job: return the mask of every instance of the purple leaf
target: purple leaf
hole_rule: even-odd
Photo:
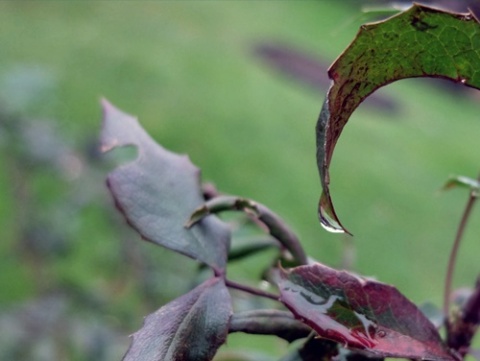
[[[187,156],[175,154],[161,147],[148,135],[135,118],[118,110],[107,101],[103,101],[104,120],[101,138],[102,151],[108,151],[117,147],[133,145],[138,149],[138,156],[135,161],[119,167],[108,175],[108,185],[117,205],[131,226],[139,232],[143,238],[203,262],[222,273],[225,266],[230,239],[230,233],[226,225],[214,216],[208,216],[190,229],[183,227],[193,211],[204,203],[200,185],[200,171],[192,164]]]
[[[213,278],[208,280],[188,293],[164,306],[154,313],[146,317],[143,328],[133,335],[132,343],[122,361],[206,361],[212,359],[220,345],[225,342],[228,331],[228,324],[232,313],[230,296],[224,283],[221,278]]]
[[[444,346],[436,329],[417,307],[392,286],[359,277],[345,271],[338,271],[320,264],[314,264],[281,271],[279,286],[281,294],[281,300],[297,317],[313,328],[322,337],[341,343],[347,347],[365,350],[382,357],[399,357],[417,359],[442,360],[450,360],[454,359]]]

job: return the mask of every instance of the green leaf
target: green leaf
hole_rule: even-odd
[[[213,358],[219,346],[225,342],[228,331],[228,324],[232,313],[230,296],[222,278],[211,278],[188,293],[164,306],[154,313],[146,317],[143,328],[133,335],[132,343],[122,361],[207,361]]]
[[[196,259],[212,267],[218,273],[222,273],[225,267],[230,240],[230,232],[227,225],[214,216],[207,216],[187,230],[184,225],[193,211],[204,203],[200,185],[200,171],[192,164],[187,156],[179,155],[166,150],[159,145],[148,135],[135,118],[120,111],[106,101],[103,101],[104,119],[101,140],[102,151],[108,151],[117,147],[134,146],[139,150],[137,160],[119,167],[109,174],[107,182],[117,206],[131,226],[145,239]]]
[[[471,178],[463,176],[454,176],[449,178],[442,188],[443,190],[447,190],[456,187],[460,187],[467,188],[472,191],[478,193],[480,190],[480,183],[478,180]]]
[[[381,357],[397,357],[430,360],[455,360],[442,342],[436,329],[417,307],[392,286],[366,279],[345,271],[338,271],[317,263],[312,265],[297,267],[287,271],[281,270],[279,285],[282,301],[296,316],[314,329],[320,337],[341,343],[345,347],[364,350]]]
[[[328,73],[333,82],[329,90],[318,120],[316,129],[317,145],[317,160],[323,191],[319,204],[320,221],[326,229],[335,232],[348,232],[340,222],[332,204],[329,188],[329,168],[336,143],[351,114],[363,100],[377,89],[385,85],[401,79],[416,77],[438,77],[448,79],[475,88],[480,89],[480,25],[472,14],[454,14],[416,4],[406,11],[384,21],[362,26],[355,39],[330,68]]]

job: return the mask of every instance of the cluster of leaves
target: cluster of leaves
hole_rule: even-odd
[[[392,357],[435,360],[458,360],[465,356],[480,320],[480,286],[476,288],[457,317],[447,320],[447,340],[443,341],[437,328],[421,310],[392,286],[345,271],[335,270],[307,257],[298,239],[278,215],[259,203],[238,197],[207,194],[202,190],[200,172],[187,157],[170,152],[159,145],[145,132],[136,119],[103,101],[104,121],[101,138],[102,150],[108,151],[118,147],[133,146],[137,149],[137,159],[110,172],[107,182],[116,204],[130,225],[147,241],[168,248],[198,261],[211,269],[211,276],[188,293],[165,305],[146,318],[143,328],[136,333],[123,360],[211,360],[232,331],[275,335],[290,342],[305,338],[305,343],[283,360],[310,360],[372,356],[377,358]],[[317,156],[323,191],[319,207],[321,223],[330,231],[345,232],[334,210],[329,191],[329,167],[336,142],[354,109],[377,88],[399,79],[424,76],[443,77],[480,89],[480,74],[473,64],[480,64],[480,23],[470,14],[453,14],[417,5],[408,10],[386,21],[362,27],[354,42],[330,68],[329,73],[333,83],[328,92],[317,126]],[[231,245],[232,238],[229,225],[215,215],[228,210],[243,211],[267,230],[274,241],[267,244],[278,246],[279,256],[265,278],[279,289],[278,295],[234,282],[227,278],[227,262],[234,257],[246,256],[262,248],[254,243],[239,253]],[[277,301],[273,308],[234,312],[229,287]],[[467,184],[472,189],[471,200],[476,198],[478,182],[457,178],[452,183]]]

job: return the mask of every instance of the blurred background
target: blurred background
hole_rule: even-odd
[[[440,307],[448,255],[467,196],[466,190],[439,191],[450,175],[476,176],[479,170],[479,94],[447,82],[422,79],[400,81],[378,91],[355,112],[338,144],[331,168],[332,194],[339,216],[355,238],[326,233],[318,223],[316,209],[321,190],[316,166],[314,128],[329,82],[325,70],[351,41],[362,23],[381,19],[385,12],[362,12],[362,6],[385,6],[381,1],[311,1],[0,1],[0,257],[0,360],[120,360],[129,345],[129,335],[141,327],[143,317],[191,288],[197,269],[195,262],[139,240],[116,212],[104,183],[113,162],[98,153],[97,142],[101,121],[99,99],[103,96],[124,111],[136,115],[153,138],[175,152],[188,154],[203,171],[203,180],[213,182],[220,191],[251,198],[267,205],[285,219],[299,235],[310,256],[334,267],[349,267],[359,273],[396,285],[406,296],[418,303],[429,301]],[[480,217],[478,209],[473,214],[460,253],[454,280],[455,287],[472,286],[478,273]],[[268,360],[282,355],[289,346],[273,338],[234,334],[217,358],[234,360],[239,351],[249,349],[254,360]],[[273,256],[267,252],[247,262],[235,263],[229,271],[232,279],[254,283]],[[443,1],[441,5],[465,8],[466,1]]]

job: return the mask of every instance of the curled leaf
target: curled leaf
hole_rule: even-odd
[[[109,174],[107,182],[117,206],[131,226],[140,233],[143,238],[203,262],[221,273],[225,267],[230,239],[230,232],[227,225],[214,216],[206,217],[190,229],[185,229],[184,224],[194,210],[204,202],[200,184],[200,171],[190,161],[188,157],[170,152],[159,145],[149,136],[134,117],[122,112],[106,101],[103,101],[104,120],[101,136],[101,149],[105,152],[118,147],[133,145],[138,149],[138,159],[119,167]]]
[[[146,317],[143,327],[133,335],[132,344],[124,357],[123,361],[208,361],[212,359],[220,345],[225,342],[228,331],[228,323],[232,312],[230,296],[222,278],[212,278],[188,293],[162,307],[154,313]]]
[[[334,209],[329,190],[329,168],[336,143],[352,113],[364,99],[380,87],[401,79],[416,77],[438,77],[448,79],[475,88],[480,89],[480,24],[472,14],[455,14],[415,4],[411,8],[387,20],[362,26],[355,39],[338,59],[331,66],[328,73],[333,82],[328,92],[316,126],[317,150],[317,160],[323,191],[319,204],[319,215],[321,223],[327,230],[335,232],[348,232],[341,223]]]
[[[305,265],[286,271],[282,270],[279,285],[282,302],[298,317],[314,329],[321,337],[338,342],[349,348],[362,349],[381,357],[399,357],[415,359],[442,360],[454,360],[442,342],[436,329],[417,307],[392,286],[359,277],[345,271],[338,271],[320,264]]]

